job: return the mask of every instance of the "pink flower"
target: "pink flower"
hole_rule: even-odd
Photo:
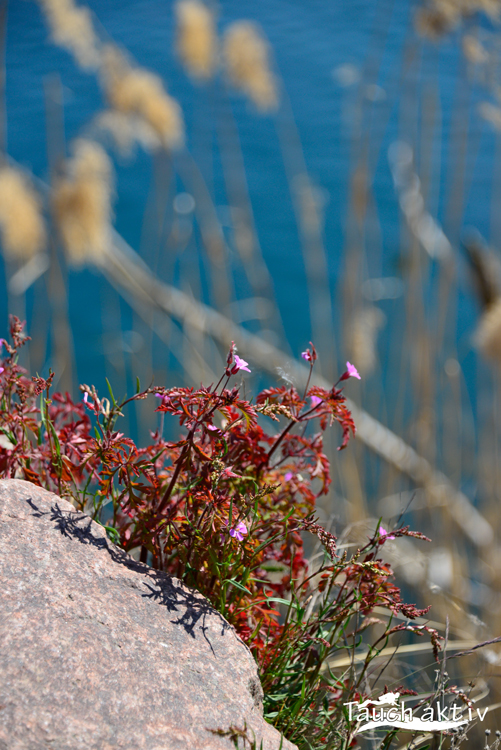
[[[316,407],[317,406],[323,401],[323,399],[317,396],[314,395],[310,397],[312,407]]]
[[[161,399],[162,401],[161,406],[166,406],[171,404],[171,402],[170,398],[167,394],[155,393],[155,397]]]
[[[240,543],[243,539],[248,533],[247,527],[243,521],[240,521],[235,528],[230,528],[229,532],[230,536],[237,539]]]
[[[338,382],[354,377],[360,380],[362,378],[354,365],[347,361],[346,364],[347,370],[343,373]]]
[[[348,375],[351,377],[354,377],[360,380],[361,378],[356,368],[349,362],[346,363]]]
[[[284,476],[284,480],[288,482],[289,481],[293,478],[293,474],[291,471],[287,471]]]
[[[234,357],[235,359],[235,363],[231,371],[232,374],[236,374],[239,370],[243,370],[249,372],[250,374],[251,370],[248,367],[248,363],[237,355],[235,353]]]
[[[388,534],[390,533],[383,528],[385,527],[379,526],[379,529],[378,529],[380,537],[386,538],[386,539],[390,540],[394,540],[396,536],[390,535]]]
[[[0,367],[0,375],[3,371],[4,373],[5,368],[4,367]]]
[[[88,404],[89,393],[86,391],[85,390],[83,398],[83,402],[86,404]]]
[[[206,429],[211,432],[215,434],[214,435],[218,437],[218,436],[222,435],[222,431],[217,426],[210,424],[206,423]]]
[[[241,476],[237,474],[232,471],[232,466],[228,466],[222,471],[220,476],[223,478],[241,478]]]
[[[317,355],[316,350],[312,342],[310,341],[311,350],[307,349],[306,351],[302,352],[301,357],[311,364],[312,367],[317,358]]]

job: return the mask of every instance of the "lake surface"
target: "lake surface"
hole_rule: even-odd
[[[358,97],[364,98],[362,130],[370,133],[370,164],[373,175],[374,208],[365,239],[366,277],[399,276],[401,215],[388,161],[388,147],[397,138],[411,138],[421,131],[423,112],[413,109],[413,90],[437,95],[441,136],[433,140],[431,208],[447,227],[447,197],[454,182],[457,142],[454,138],[455,116],[466,70],[460,58],[458,33],[439,46],[416,43],[411,21],[416,5],[408,0],[371,2],[364,0],[241,0],[237,3],[224,0],[220,4],[220,28],[233,20],[247,18],[258,21],[269,40],[300,136],[309,173],[325,206],[324,242],[328,258],[329,285],[337,308],[340,304],[340,284],[347,233],[347,210],[354,153],[361,153],[355,142]],[[42,178],[47,179],[46,127],[44,105],[44,80],[57,71],[64,87],[66,140],[82,134],[93,113],[102,106],[102,97],[94,76],[79,71],[68,54],[47,42],[47,30],[38,5],[27,0],[13,0],[8,12],[6,99],[8,150],[12,157]],[[263,254],[271,272],[288,339],[296,356],[311,337],[304,264],[291,198],[272,118],[257,116],[237,94],[231,100],[239,130],[250,195]],[[187,124],[187,143],[196,155],[210,161],[210,96],[188,80],[174,54],[173,3],[162,0],[96,0],[89,4],[107,34],[130,51],[138,64],[158,72],[181,103]],[[69,273],[70,310],[80,382],[103,382],[103,324],[101,306],[108,285],[98,276],[87,270]],[[475,89],[466,104],[470,140],[476,144],[467,158],[467,179],[462,226],[472,225],[491,238],[491,203],[495,137],[491,127],[476,114],[476,105],[486,95]],[[151,183],[151,158],[140,152],[133,161],[117,161],[116,228],[135,249],[140,250],[144,212]],[[459,340],[463,358],[468,358],[478,309],[466,287],[458,311]],[[384,299],[379,303],[390,323],[401,301]],[[0,300],[1,320],[7,320],[7,299],[4,294]],[[214,176],[215,190],[221,180],[220,169],[216,164]],[[451,222],[454,242],[459,228]]]

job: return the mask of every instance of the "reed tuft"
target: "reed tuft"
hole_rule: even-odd
[[[423,36],[433,40],[437,40],[454,29],[461,21],[477,12],[483,12],[492,20],[498,19],[501,11],[501,0],[428,0],[424,7],[418,9],[415,20],[416,30]]]
[[[201,0],[181,0],[176,4],[177,27],[177,49],[179,56],[186,68],[189,75],[200,80],[207,80],[213,75],[216,66],[217,44],[217,38],[213,13]]]
[[[105,88],[111,107],[124,115],[139,115],[152,129],[159,139],[161,146],[169,150],[181,147],[184,141],[184,126],[181,108],[175,99],[168,95],[160,78],[156,75],[141,68],[132,67],[118,49],[110,44],[104,50],[102,67]]]
[[[112,163],[102,147],[92,141],[81,139],[75,142],[74,157],[67,162],[67,175],[56,183],[53,193],[53,210],[60,237],[70,263],[76,265],[81,265],[87,261],[102,263],[110,243],[111,227]]]
[[[93,131],[98,139],[109,137],[112,145],[116,147],[122,155],[129,156],[133,151],[135,146],[138,145],[148,152],[156,150],[160,147],[160,140],[149,124],[138,116],[130,116],[113,109],[108,109],[98,113],[93,122]]]
[[[232,83],[249,97],[259,110],[263,112],[271,111],[277,108],[278,100],[277,81],[270,68],[269,53],[269,45],[256,24],[241,20],[230,25],[225,33],[224,44],[224,60],[227,73]]]
[[[17,260],[21,262],[29,260],[44,248],[46,244],[46,232],[42,212],[41,202],[33,187],[21,172],[11,167],[3,167],[0,171],[0,227],[2,235],[2,243],[4,254],[8,259]]]
[[[76,6],[73,0],[39,0],[51,30],[52,38],[55,44],[64,48],[72,54],[81,67],[88,70],[97,69],[100,59],[100,43],[94,29],[89,8]]]

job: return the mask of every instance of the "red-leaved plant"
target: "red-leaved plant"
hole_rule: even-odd
[[[61,494],[106,527],[109,537],[127,551],[139,550],[140,559],[200,590],[237,630],[256,658],[263,682],[266,717],[300,747],[349,748],[355,735],[341,704],[363,697],[367,668],[395,632],[429,633],[437,656],[440,636],[431,627],[410,622],[427,613],[403,602],[389,566],[378,556],[389,535],[379,526],[366,545],[351,556],[338,554],[335,538],[314,520],[315,501],[330,488],[329,462],[323,451],[322,431],[336,422],[342,429],[341,450],[356,430],[339,383],[358,374],[351,364],[330,391],[308,383],[302,394],[292,386],[271,387],[258,394],[253,403],[243,398],[231,377],[250,368],[231,345],[222,377],[215,386],[195,388],[151,386],[118,404],[110,387],[109,399],[100,397],[93,386],[81,385],[83,399],[75,403],[69,394],[50,393],[53,376],[28,378],[17,362],[18,350],[28,339],[18,318],[11,318],[11,342],[1,341],[6,351],[0,370],[0,477],[19,477]],[[156,396],[161,427],[152,433],[151,444],[139,449],[132,440],[116,430],[116,422],[129,402]],[[341,672],[328,669],[334,653],[354,654],[369,630],[374,607],[386,607],[388,614],[383,634],[370,644],[364,661]],[[306,531],[317,537],[325,551],[324,560],[313,570],[304,558],[303,537]],[[178,417],[183,432],[175,443],[163,438],[163,415]],[[404,527],[391,531],[391,538],[405,536],[425,537]],[[313,367],[317,356],[313,345],[302,356]],[[394,626],[394,615],[405,621]]]

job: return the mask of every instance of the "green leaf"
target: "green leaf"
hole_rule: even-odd
[[[285,532],[281,531],[275,535],[261,543],[254,551],[253,556],[254,557],[264,548],[268,546],[277,539],[283,536]],[[293,507],[282,520],[284,521],[288,520],[295,510]]]
[[[111,542],[117,545],[120,545],[120,534],[117,529],[111,526],[104,526],[106,532]]]
[[[17,441],[15,436],[12,432],[5,428],[0,428],[0,432],[5,435],[13,446],[17,445]]]
[[[43,425],[46,426],[45,411],[45,406],[44,402],[45,400],[43,394],[41,394],[40,416]]]
[[[140,385],[140,380],[138,376],[137,375],[136,382],[136,394],[139,394],[141,390]]]
[[[209,546],[207,550],[210,559],[215,569],[219,572],[219,570],[221,566],[214,552],[210,546]]]
[[[250,595],[252,595],[252,592],[250,591],[238,581],[234,578],[230,579],[224,579],[223,583],[229,583],[238,589],[241,590]]]
[[[48,423],[52,436],[54,440],[55,447],[58,458],[62,457],[61,456],[61,452],[59,440],[57,434],[53,425],[51,421],[49,419]]]
[[[106,378],[106,381],[108,388],[113,407],[115,407],[117,403],[115,398],[110,384],[108,378]]]
[[[267,597],[265,601],[270,602],[277,603],[285,605],[290,608],[292,608],[298,610],[300,609],[299,605],[291,600],[286,600],[282,598],[276,597]]]

